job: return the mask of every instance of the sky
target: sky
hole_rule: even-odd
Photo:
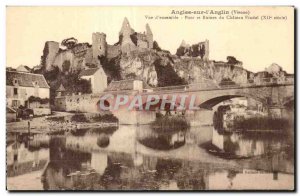
[[[169,50],[173,55],[184,39],[187,44],[195,44],[208,38],[210,51],[209,56],[210,60],[225,61],[227,56],[234,56],[239,60],[243,62],[243,67],[253,72],[262,71],[272,63],[276,63],[283,67],[288,73],[294,73],[294,10],[290,7],[249,7],[247,8],[235,7],[136,7],[7,7],[6,12],[6,66],[16,67],[22,64],[31,67],[39,64],[43,49],[46,41],[56,41],[60,42],[66,38],[73,37],[77,38],[79,42],[87,42],[92,43],[92,32],[105,32],[108,44],[115,44],[118,40],[118,36],[124,17],[127,17],[132,28],[138,32],[144,32],[146,23],[150,25],[154,38],[158,43],[161,48]],[[250,11],[251,15],[256,16],[268,15],[269,16],[286,16],[287,20],[236,20],[232,19],[224,20],[186,20],[183,16],[179,16],[179,20],[161,19],[146,19],[146,16],[171,16],[171,10],[227,10],[231,12],[233,10]]]

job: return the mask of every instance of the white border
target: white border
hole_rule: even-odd
[[[6,31],[5,23],[6,19],[6,6],[56,6],[92,6],[101,5],[114,6],[118,5],[125,6],[151,6],[170,6],[168,5],[177,6],[246,6],[253,6],[264,5],[268,6],[283,5],[294,5],[298,10],[297,15],[299,16],[300,0],[288,0],[282,1],[274,0],[270,1],[262,0],[246,0],[242,1],[232,0],[204,0],[200,1],[192,0],[152,0],[144,1],[122,0],[109,0],[105,1],[93,0],[78,0],[76,1],[62,0],[2,0],[0,2],[0,60],[1,64],[0,79],[0,95],[1,93],[0,100],[1,105],[0,112],[1,122],[0,120],[1,143],[0,158],[2,167],[0,167],[0,191],[1,195],[5,195],[9,194],[6,190],[6,167],[5,140],[6,136],[5,117],[5,79],[6,57],[6,41],[5,37]],[[98,193],[101,194],[122,194],[120,193]],[[299,141],[299,137],[300,133],[297,133],[297,141]],[[299,150],[297,147],[297,159],[299,156]],[[299,170],[299,161],[297,161],[297,170]],[[297,25],[299,28],[299,20],[297,16]],[[265,193],[253,193],[256,195],[261,195]],[[52,193],[58,195],[63,195],[63,193]],[[149,195],[156,195],[160,193],[152,193]],[[296,56],[299,57],[299,51],[298,49]],[[297,69],[297,76],[299,76],[299,69]],[[299,93],[299,84],[296,89]],[[51,193],[45,193],[45,195],[50,195]],[[298,116],[296,121],[298,121],[300,117]],[[213,193],[218,195],[222,193],[220,193]],[[173,194],[171,193],[167,193],[166,195]],[[84,194],[91,194],[89,193],[81,193]],[[299,178],[297,181],[297,186],[298,184]],[[26,194],[32,194],[31,192]],[[73,194],[72,192],[67,194]],[[298,67],[298,64],[295,66]],[[278,194],[282,195],[282,193]],[[298,106],[297,109],[298,112]],[[288,193],[283,194],[284,195]]]

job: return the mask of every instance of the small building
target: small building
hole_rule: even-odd
[[[66,95],[65,94],[65,89],[63,85],[61,84],[57,90],[56,89],[57,97],[59,97]]]
[[[42,99],[46,99],[45,98],[49,99],[50,93],[50,88],[45,79],[43,75],[24,72],[8,71],[6,73],[6,105],[13,108],[17,108],[21,105],[23,106],[27,106],[29,97],[38,97]]]
[[[79,75],[80,78],[87,80],[91,82],[91,87],[92,93],[99,93],[105,91],[103,90],[107,88],[107,76],[102,67],[98,67],[100,68],[91,68],[81,71],[81,73]]]
[[[144,89],[146,89],[150,87],[146,84],[147,83],[141,80],[129,79],[128,80],[112,81],[105,90],[106,92],[115,91],[125,91],[136,90],[141,92]]]
[[[14,109],[10,107],[6,107],[6,122],[15,122],[17,117],[17,113],[15,109],[14,111]]]

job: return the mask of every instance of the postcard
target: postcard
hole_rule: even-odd
[[[293,191],[295,187],[295,140],[294,136],[295,88],[294,75],[295,51],[294,18],[295,10],[294,6],[212,7],[109,7],[7,6],[6,11],[6,148],[7,191],[14,191],[161,191]]]

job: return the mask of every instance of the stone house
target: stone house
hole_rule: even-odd
[[[28,101],[29,97],[33,96],[34,97],[38,97],[42,99],[48,98],[49,99],[50,92],[50,88],[45,79],[43,75],[23,72],[10,71],[6,71],[6,105],[13,108],[17,108],[21,105],[24,106],[28,106]]]
[[[10,107],[6,107],[6,122],[12,122],[16,121],[17,115],[16,109],[15,111],[14,109]]]
[[[93,94],[95,93],[99,93],[104,91],[105,88],[106,90],[107,84],[107,76],[102,67],[98,67],[100,68],[92,68],[84,70],[83,69],[79,75],[80,78],[83,79],[87,80],[91,82],[91,89]]]
[[[138,91],[142,92],[144,89],[148,89],[149,87],[146,82],[142,81],[144,80],[132,79],[126,79],[128,80],[112,81],[105,90],[105,92],[124,91]]]

